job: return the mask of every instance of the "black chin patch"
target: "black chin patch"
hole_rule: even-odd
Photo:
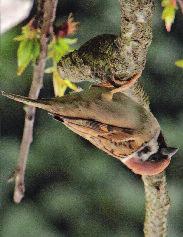
[[[167,158],[168,157],[163,155],[159,152],[156,153],[151,155],[148,159],[148,161],[155,162],[157,162],[167,159]]]
[[[158,140],[158,144],[160,148],[165,147],[167,147],[164,137],[161,131],[159,135],[157,142]]]

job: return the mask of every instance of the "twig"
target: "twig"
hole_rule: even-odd
[[[161,173],[161,174],[153,176],[143,176],[142,179],[144,183],[145,191],[146,209],[144,227],[144,231],[145,237],[163,237],[167,236],[167,223],[168,213],[170,205],[170,201],[167,190],[167,186],[165,173]]]
[[[29,93],[29,97],[32,98],[37,99],[39,95],[41,89],[43,85],[43,79],[45,64],[47,53],[47,47],[48,37],[52,30],[52,24],[55,18],[56,7],[57,5],[57,0],[38,0],[38,6],[37,13],[35,18],[37,22],[37,26],[41,29],[41,36],[40,41],[41,51],[37,62],[34,68],[33,77],[31,87]],[[15,173],[15,181],[14,200],[17,204],[21,201],[24,195],[25,189],[24,181],[24,177],[28,156],[30,145],[33,139],[33,128],[35,117],[35,108],[31,107],[26,107],[25,110],[26,111],[24,128],[22,140],[20,147],[19,159]]]

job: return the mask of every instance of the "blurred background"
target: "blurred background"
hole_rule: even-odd
[[[34,140],[31,147],[26,172],[26,193],[22,203],[18,205],[13,203],[12,199],[14,184],[8,184],[7,181],[17,162],[24,121],[23,106],[0,96],[1,116],[0,169],[0,201],[2,232],[1,237],[44,237],[63,237],[67,236],[74,237],[143,237],[144,205],[144,195],[143,184],[140,177],[132,173],[117,160],[110,157],[54,120],[44,111],[37,111],[34,132]],[[171,205],[169,221],[169,237],[183,237],[183,206],[182,202],[183,192],[183,150],[183,70],[175,66],[175,61],[183,57],[183,17],[179,11],[176,16],[171,33],[167,33],[161,18],[161,12],[160,1],[156,1],[156,11],[153,24],[153,40],[148,53],[146,68],[143,74],[142,79],[145,89],[149,96],[151,103],[151,108],[161,125],[168,144],[179,148],[179,152],[174,157],[171,164],[167,170],[168,189],[171,200]],[[60,0],[57,12],[57,24],[67,18],[71,11],[74,15],[75,19],[81,23],[77,34],[78,42],[77,48],[89,39],[99,34],[107,33],[118,34],[120,17],[118,0]],[[32,75],[32,67],[27,68],[26,72],[19,78],[16,74],[17,65],[16,58],[17,42],[13,41],[14,37],[20,33],[21,26],[27,23],[34,14],[35,6],[33,6],[29,18],[22,23],[5,33],[1,37],[0,88],[5,91],[23,95],[27,95],[30,87]],[[44,87],[41,91],[41,97],[53,97],[53,90],[51,77],[45,75]]]

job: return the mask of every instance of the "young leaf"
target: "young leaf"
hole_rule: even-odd
[[[170,32],[172,24],[173,24],[175,17],[176,10],[177,8],[176,4],[176,0],[162,0],[162,7],[164,8],[162,14],[162,18],[165,22],[166,29],[169,33]]]
[[[60,38],[54,38],[50,44],[49,47],[48,57],[51,57],[56,63],[60,61],[62,57],[69,53],[70,51],[71,53],[74,49],[70,46],[77,42],[77,40],[76,39],[62,38],[58,37]]]
[[[40,36],[40,30],[34,27],[33,20],[31,20],[26,26],[22,27],[22,33],[16,37],[15,36],[14,40],[19,41],[19,45],[17,53],[18,66],[17,73],[19,75],[21,75],[25,69],[31,61],[35,62],[40,52],[40,44],[39,40]]]
[[[22,41],[20,41],[20,42],[17,53],[18,64],[17,75],[21,75],[25,69],[31,61],[35,62],[37,58],[38,57],[40,52],[40,48],[39,41],[36,39],[26,39]]]
[[[38,57],[40,53],[40,45],[38,40],[36,39],[34,39],[33,42],[33,46],[32,57],[32,61],[35,62]]]
[[[64,82],[63,84],[63,79],[61,79],[59,74],[57,70],[56,69],[53,73],[53,81],[54,93],[56,97],[59,96],[59,97],[64,95],[66,88],[67,90],[67,86]]]
[[[59,96],[57,97],[63,96],[67,88],[69,88],[73,90],[77,90],[77,86],[68,80],[65,80],[61,78],[59,73],[57,69],[55,68],[54,72],[53,73],[53,84],[55,96]]]
[[[18,66],[17,75],[21,75],[27,66],[30,62],[32,58],[33,45],[33,41],[31,40],[25,40],[21,41],[19,46],[17,54],[18,62]]]
[[[183,59],[179,60],[178,59],[175,63],[176,66],[182,68],[183,68]]]
[[[23,35],[19,35],[14,38],[15,41],[22,41],[26,39],[27,39],[26,35],[22,34]]]
[[[73,83],[67,79],[64,80],[66,85],[67,85],[67,87],[75,91],[77,90],[77,86]]]

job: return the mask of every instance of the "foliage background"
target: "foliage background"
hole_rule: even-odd
[[[2,225],[1,237],[30,237],[34,236],[55,237],[61,236],[82,237],[86,236],[90,237],[127,237],[143,237],[144,203],[144,194],[143,187],[140,177],[133,174],[118,161],[98,150],[88,142],[74,134],[42,111],[37,111],[34,133],[34,141],[31,147],[26,175],[26,196],[21,204],[17,205],[12,202],[13,184],[7,184],[7,180],[16,164],[22,134],[24,115],[21,105],[1,97],[0,103],[1,111],[0,196],[1,219]],[[152,44],[148,53],[146,68],[143,74],[143,84],[150,98],[152,111],[159,120],[169,145],[180,148],[167,171],[168,188],[171,200],[171,206],[169,222],[169,237],[183,237],[183,207],[182,202],[183,190],[182,186],[183,172],[183,112],[182,108],[183,104],[183,71],[174,64],[176,60],[183,57],[183,18],[178,11],[171,33],[166,33],[161,18],[161,10],[159,1],[156,1],[156,13],[154,17],[153,30],[154,35]],[[61,0],[57,13],[57,23],[66,18],[70,12],[74,13],[75,19],[81,23],[77,36],[79,40],[77,47],[89,39],[99,34],[108,33],[119,34],[119,9],[117,0]],[[27,95],[30,87],[32,69],[30,66],[21,77],[16,77],[16,57],[17,43],[12,40],[20,31],[21,25],[6,33],[1,38],[0,86],[2,90],[18,94]],[[52,97],[53,93],[51,78],[46,75],[44,86],[41,92],[41,97]],[[35,9],[33,8],[31,15],[33,15]]]

